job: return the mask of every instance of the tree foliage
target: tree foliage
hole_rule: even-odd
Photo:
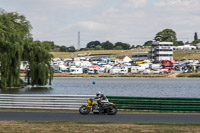
[[[126,43],[118,42],[114,44],[116,45],[114,46],[115,48],[119,46],[121,46],[123,50],[125,50],[130,49],[130,45]]]
[[[95,50],[103,50],[103,49],[101,45],[97,45],[95,48]]]
[[[60,52],[67,52],[68,50],[68,48],[67,47],[62,45],[60,48]]]
[[[87,48],[95,48],[97,46],[102,44],[98,41],[92,41],[88,43],[86,47]]]
[[[116,50],[122,50],[122,46],[117,46],[113,49]]]
[[[48,51],[46,46],[42,45],[33,45],[36,44],[32,42],[31,36],[30,32],[31,28],[30,22],[26,20],[25,16],[19,14],[15,12],[8,13],[2,10],[0,12],[0,51],[1,73],[1,88],[10,87],[16,87],[20,86],[20,63],[22,59],[26,59],[29,61],[31,74],[34,75],[35,73],[35,78],[31,77],[31,79],[32,85],[36,84],[37,85],[45,85],[47,77],[47,71],[49,72],[50,68],[48,63],[50,55],[47,51]],[[48,68],[49,69],[45,70],[44,70],[47,66]],[[37,77],[39,81],[34,80],[36,79]]]
[[[197,40],[198,40],[198,36],[197,32],[195,32],[194,37],[194,41]]]
[[[200,43],[200,39],[198,39],[198,35],[197,32],[195,32],[194,37],[194,41],[192,41],[192,44],[197,45],[195,44]]]
[[[1,87],[5,87],[20,86],[20,74],[19,76],[20,69],[19,67],[23,50],[24,43],[30,36],[30,32],[31,26],[30,24],[23,15],[19,15],[18,13],[6,13],[5,11],[1,11],[0,14],[0,50],[1,56],[0,54],[1,66]]]
[[[164,42],[173,42],[177,41],[176,34],[176,32],[171,29],[164,29],[164,30],[157,33],[154,39],[154,40],[162,42],[166,41]]]
[[[26,44],[25,45],[25,49],[24,53],[25,61],[26,59],[29,63],[29,66],[30,70],[28,71],[27,78],[30,79],[31,83],[29,83],[33,86],[34,85],[46,85],[48,82],[48,78],[49,80],[49,84],[51,84],[51,81],[53,77],[53,69],[50,65],[50,60],[51,62],[52,55],[50,55],[48,50],[45,47],[40,41],[32,41]],[[50,77],[49,75],[50,73]]]
[[[114,48],[114,46],[111,42],[107,41],[105,42],[104,42],[101,44],[102,48],[106,50],[110,50]]]
[[[68,52],[75,52],[76,50],[74,46],[70,46],[69,48],[68,46]]]
[[[176,46],[183,46],[184,45],[183,41],[175,41],[173,45]]]
[[[145,42],[143,46],[145,47],[149,47],[152,46],[153,41],[152,40],[148,40],[150,41]]]

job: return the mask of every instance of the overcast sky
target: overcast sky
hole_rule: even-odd
[[[81,38],[80,36],[81,47],[85,47],[88,42],[97,40],[103,42],[108,40],[114,43],[119,41],[127,43],[131,45],[143,45],[145,42],[154,38],[155,34],[167,28],[173,29],[177,34],[178,40],[187,41],[193,41],[195,31],[200,35],[200,0],[0,0],[0,7],[9,12],[17,11],[20,14],[22,14],[30,21],[33,28],[31,32],[35,40],[46,41],[44,40],[53,41],[58,45],[73,46],[77,47],[78,39],[78,32],[80,31]]]

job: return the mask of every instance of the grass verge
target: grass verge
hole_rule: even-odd
[[[40,132],[45,133],[55,133],[59,132],[59,133],[63,132],[74,133],[74,132],[79,133],[88,133],[92,132],[105,133],[112,133],[110,132],[120,133],[124,132],[129,133],[142,133],[146,132],[151,133],[180,133],[184,132],[188,133],[193,132],[191,133],[196,133],[200,132],[200,124],[169,124],[149,123],[107,123],[97,122],[99,123],[91,122],[93,123],[85,122],[9,122],[1,121],[0,124],[0,132],[3,133],[17,133],[21,132],[28,133]]]
[[[92,54],[115,54],[111,56],[108,57],[114,57],[126,55],[130,57],[132,57],[132,53],[143,52],[147,52],[151,49],[146,48],[148,49],[142,49],[126,50],[91,50],[85,51],[69,52],[50,52],[54,57],[55,58],[72,58],[74,55],[79,54],[91,53]],[[173,53],[173,57],[175,60],[186,59],[199,59],[200,50],[190,50],[192,51],[186,50],[174,50]]]
[[[182,73],[177,75],[177,77],[200,77],[200,72],[198,73]]]
[[[156,77],[154,78],[159,77],[168,77],[168,74],[109,74],[105,73],[95,74],[84,74],[72,75],[68,73],[54,73],[54,77]]]

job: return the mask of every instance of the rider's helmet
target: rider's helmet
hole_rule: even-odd
[[[103,95],[100,91],[96,93],[96,95],[97,97],[101,97]]]

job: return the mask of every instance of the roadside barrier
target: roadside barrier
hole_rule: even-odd
[[[172,111],[173,112],[200,112],[200,98],[190,98],[172,97],[137,97],[119,96],[108,96],[108,98],[110,102],[114,102],[119,109],[129,110],[142,111],[153,111],[168,112]]]
[[[81,105],[86,104],[88,99],[92,97],[94,97],[94,95],[47,95],[29,94],[0,94],[0,108],[10,108],[32,109],[63,109],[74,110],[78,110]]]
[[[0,94],[0,108],[14,108],[21,109],[19,108],[30,109],[61,109],[74,110],[78,110],[81,105],[86,104],[87,104],[87,100],[90,98],[94,98],[96,96],[94,95],[55,95],[23,94]],[[110,102],[114,102],[118,108],[119,109],[125,110],[144,111],[154,111],[167,112],[171,111],[176,112],[200,112],[200,98],[191,98],[169,97],[140,97],[120,96],[107,96]]]

